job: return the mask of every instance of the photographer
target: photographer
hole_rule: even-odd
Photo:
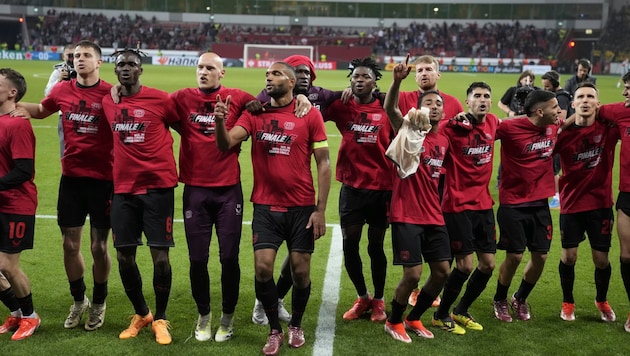
[[[538,88],[533,86],[534,84],[535,76],[533,72],[529,70],[526,70],[520,75],[516,86],[510,87],[505,93],[498,104],[498,107],[510,117],[524,114],[523,107],[525,97],[533,90]]]
[[[75,46],[73,44],[69,44],[64,47],[62,55],[63,62],[56,64],[49,78],[48,84],[46,86],[44,95],[48,96],[54,86],[59,82],[76,78],[76,72],[74,69],[74,50]],[[62,114],[60,110],[60,117],[58,127],[58,132],[60,143],[60,156],[63,157],[64,147],[64,137],[61,119]]]

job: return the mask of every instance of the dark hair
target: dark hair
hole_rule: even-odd
[[[628,72],[622,77],[622,81],[625,83],[630,83],[630,71]]]
[[[527,77],[531,77],[532,81],[532,86],[535,79],[535,74],[530,70],[524,70],[520,75],[516,83],[518,85],[516,86],[521,86],[521,85],[520,81],[524,78]]]
[[[283,65],[293,78],[295,78],[297,77],[295,69],[293,66],[285,62],[279,61],[274,63],[275,64],[279,64]]]
[[[362,58],[353,59],[348,68],[350,72],[347,77],[351,76],[355,68],[360,67],[365,67],[369,68],[373,71],[375,76],[375,80],[378,81],[382,76],[379,65],[375,61],[375,60],[370,57],[366,57],[361,59]]]
[[[99,59],[102,57],[102,52],[100,46],[99,47],[96,43],[86,40],[80,40],[74,47],[74,48],[81,47],[86,47],[94,49],[95,53],[97,54]]]
[[[542,75],[542,79],[550,81],[554,89],[558,87],[560,83],[560,77],[559,73],[554,70],[551,70]]]
[[[467,87],[466,95],[469,96],[475,88],[479,88],[486,89],[490,92],[492,92],[490,85],[485,82],[472,82],[468,88]]]
[[[583,58],[578,61],[578,66],[582,65],[581,66],[588,69],[590,75],[590,72],[592,68],[591,62],[588,59],[584,58]],[[577,71],[577,68],[576,69]]]
[[[525,100],[524,107],[525,114],[530,115],[533,113],[539,104],[544,103],[552,99],[556,98],[556,93],[544,90],[532,90],[527,96]]]
[[[432,94],[437,95],[444,103],[444,100],[439,91],[435,90],[429,90],[422,92],[419,97],[417,103],[417,107],[419,108],[421,107],[421,103],[424,97],[430,94]]]
[[[15,98],[16,103],[23,98],[26,92],[27,88],[26,82],[24,77],[18,72],[13,69],[9,68],[0,68],[0,75],[3,75],[17,90],[17,94]]]
[[[599,92],[597,88],[596,85],[590,82],[582,82],[577,86],[576,90],[580,88],[591,88],[595,89],[595,90],[598,94]]]

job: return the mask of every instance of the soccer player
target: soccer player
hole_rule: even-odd
[[[183,196],[184,225],[189,252],[191,289],[199,314],[195,334],[197,341],[208,341],[211,337],[210,281],[208,271],[209,248],[214,224],[219,245],[219,255],[221,266],[222,315],[220,325],[214,337],[215,341],[221,342],[229,340],[233,334],[233,317],[239,294],[240,278],[239,249],[241,237],[243,206],[243,199],[238,158],[240,144],[225,152],[220,151],[215,142],[214,106],[218,95],[222,97],[231,96],[230,112],[226,120],[226,128],[232,128],[236,120],[245,109],[245,104],[255,99],[252,95],[239,89],[233,89],[222,86],[221,81],[225,74],[222,59],[215,53],[204,53],[199,58],[196,72],[198,87],[179,90],[171,95],[180,119],[179,130],[181,137],[179,160],[180,175],[179,180],[185,184]]]
[[[500,120],[490,112],[492,106],[491,88],[486,82],[474,82],[468,87],[466,103],[468,110],[465,121],[460,121],[456,118],[445,121],[440,131],[450,139],[450,147],[444,163],[446,170],[442,207],[450,241],[451,251],[457,263],[450,274],[443,291],[441,303],[434,315],[432,324],[455,334],[465,334],[464,328],[481,331],[484,327],[475,320],[467,310],[485,289],[495,267],[496,238],[494,212],[492,207],[494,203],[489,191],[489,184],[492,174],[495,136]],[[457,298],[464,284],[468,280],[466,290],[460,301],[451,312],[450,308]],[[478,264],[474,270],[474,253],[476,253]]]
[[[612,175],[615,147],[620,137],[618,127],[609,127],[606,123],[596,120],[597,110],[599,106],[598,91],[592,83],[583,83],[576,89],[572,106],[576,109],[575,123],[558,135],[555,151],[560,157],[563,174],[560,178],[560,196],[563,203],[560,212],[560,226],[562,250],[559,266],[559,274],[563,295],[563,301],[560,316],[565,321],[575,321],[573,288],[575,279],[575,265],[578,255],[578,247],[588,233],[593,261],[595,265],[594,279],[596,290],[595,304],[600,312],[602,321],[615,322],[615,314],[606,299],[611,275],[611,267],[608,255],[611,244],[611,234],[613,222]]]
[[[391,205],[392,241],[394,265],[403,265],[403,275],[395,290],[391,312],[384,326],[385,331],[396,340],[408,343],[412,341],[406,331],[411,331],[421,337],[434,338],[433,334],[423,326],[420,316],[429,308],[444,286],[449,274],[451,255],[447,232],[440,205],[438,186],[441,165],[449,148],[448,138],[438,131],[438,125],[444,114],[442,97],[437,91],[429,90],[420,94],[418,106],[429,109],[430,130],[426,135],[419,154],[420,163],[416,173],[404,179],[394,177]],[[384,105],[391,124],[398,134],[402,135],[403,117],[397,104],[400,84],[410,71],[406,62],[394,66],[392,83],[386,97]],[[409,295],[419,282],[423,267],[423,256],[430,268],[430,275],[418,296],[414,306],[403,321],[403,315],[407,305]]]
[[[99,78],[99,71],[102,63],[100,47],[93,42],[79,41],[74,48],[74,61],[78,78],[61,82],[54,86],[49,95],[38,104],[21,103],[32,118],[45,118],[60,110],[63,114],[64,152],[61,162],[62,170],[58,201],[58,223],[63,237],[64,264],[74,302],[64,323],[64,328],[74,328],[80,323],[84,312],[89,311],[84,327],[87,331],[95,330],[102,326],[105,317],[108,280],[111,267],[111,259],[106,246],[110,228],[110,210],[112,190],[112,134],[104,117],[101,103],[104,96],[110,93],[111,85]],[[90,243],[93,260],[92,270],[94,283],[92,304],[87,297],[84,279],[85,265],[81,250],[81,239],[86,215],[90,215]]]
[[[120,276],[127,295],[135,310],[130,326],[119,334],[120,340],[136,337],[142,328],[151,325],[158,344],[166,345],[172,342],[166,312],[172,279],[172,273],[169,258],[169,248],[174,246],[172,230],[174,203],[174,189],[177,184],[177,175],[172,146],[173,140],[168,125],[179,121],[168,93],[141,85],[142,64],[141,55],[137,50],[126,49],[116,53],[115,73],[121,86],[120,104],[115,104],[109,94],[103,100],[103,109],[114,135],[114,193],[111,210],[113,238],[116,250]],[[153,281],[156,307],[154,316],[148,307],[142,291],[142,278],[136,262],[136,247],[142,244],[143,231],[150,249],[154,268]]]
[[[315,241],[325,234],[325,211],[330,185],[331,173],[325,128],[321,115],[317,110],[311,110],[302,118],[297,118],[293,112],[294,106],[293,89],[297,80],[293,66],[283,62],[275,62],[266,71],[266,89],[272,100],[265,107],[265,111],[253,114],[246,111],[228,133],[224,122],[230,106],[231,97],[225,98],[225,102],[218,101],[215,107],[216,141],[221,150],[227,150],[252,136],[252,159],[254,184],[251,200],[254,204],[254,216],[252,227],[255,268],[255,284],[256,296],[264,306],[270,326],[270,334],[262,351],[266,355],[277,355],[284,340],[284,334],[278,318],[278,298],[276,285],[273,279],[274,262],[279,246],[286,240],[290,255],[293,281],[292,300],[292,315],[288,327],[288,345],[297,349],[306,343],[301,324],[311,290],[310,263]],[[315,156],[317,170],[318,192],[316,201],[311,168],[311,155]]]
[[[19,265],[22,252],[33,248],[37,191],[34,182],[35,137],[30,122],[19,117],[10,116],[16,109],[16,104],[26,93],[26,81],[21,74],[11,68],[1,68],[0,73],[0,267],[0,275],[7,278],[8,283],[3,283],[2,301],[10,301],[12,289],[18,302],[20,313],[15,315],[2,325],[2,333],[16,330],[11,339],[15,341],[30,337],[39,327],[41,320],[34,309],[29,279]]]
[[[590,75],[592,68],[592,63],[587,59],[583,58],[578,60],[578,64],[576,74],[570,78],[565,82],[564,89],[572,95],[573,95],[578,86],[583,83],[591,83],[595,85],[597,78]]]
[[[380,101],[372,95],[381,76],[379,65],[372,59],[368,57],[361,59],[354,59],[350,64],[350,86],[354,97],[346,104],[340,99],[333,102],[324,115],[325,120],[334,121],[342,136],[337,162],[336,179],[342,183],[339,200],[339,211],[343,240],[343,250],[346,270],[357,292],[358,297],[351,308],[343,314],[343,320],[357,320],[368,310],[372,310],[370,318],[373,322],[384,322],[387,317],[385,311],[384,294],[387,266],[387,260],[383,245],[385,234],[389,224],[388,218],[392,186],[392,162],[384,155],[393,135],[389,121]],[[363,273],[363,267],[360,251],[360,244],[363,227],[367,223],[368,252],[371,262],[371,274],[374,291],[373,297],[369,294]]]
[[[626,159],[620,159],[619,186],[619,193],[616,204],[617,216],[617,228],[620,244],[620,268],[622,278],[629,302],[630,300],[630,160]],[[605,105],[601,106],[599,112],[599,118],[612,121],[617,124],[621,137],[620,157],[629,157],[630,151],[630,71],[624,75],[623,79],[624,85],[622,93],[625,99],[623,102]],[[630,333],[630,313],[627,320],[624,325],[625,331]]]
[[[511,296],[511,305],[519,320],[530,320],[529,308],[526,300],[542,273],[552,239],[552,222],[547,199],[554,194],[554,185],[552,165],[553,151],[559,126],[558,119],[560,108],[554,93],[541,90],[534,90],[527,96],[524,107],[526,115],[503,121],[497,131],[496,138],[501,140],[501,161],[504,168],[500,182],[499,191],[500,204],[497,214],[497,219],[500,229],[498,248],[506,250],[506,258],[500,266],[496,292],[493,299],[495,317],[504,322],[511,322],[512,318],[508,310],[507,296],[510,285],[523,256],[525,249],[529,249],[531,256],[525,267],[521,283],[517,291]]]
[[[18,328],[20,324],[20,320],[22,315],[19,302],[9,282],[4,275],[0,272],[0,301],[10,310],[10,315],[7,317],[2,325],[0,325],[0,334],[6,333],[10,331],[14,331]]]

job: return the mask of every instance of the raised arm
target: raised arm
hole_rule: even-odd
[[[393,129],[397,132],[401,127],[403,120],[403,115],[398,105],[399,101],[400,85],[402,81],[409,75],[411,69],[408,65],[409,55],[408,53],[404,63],[400,63],[395,66],[393,70],[393,75],[392,82],[388,91],[386,94],[383,107],[387,114]]]
[[[217,145],[222,152],[230,149],[241,142],[247,139],[248,133],[243,127],[236,125],[228,132],[225,126],[225,119],[229,111],[229,107],[231,99],[229,94],[224,103],[221,99],[221,95],[217,95],[217,102],[214,109],[215,125],[215,136]]]

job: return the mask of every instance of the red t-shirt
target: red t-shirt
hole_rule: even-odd
[[[131,96],[122,96],[119,104],[114,104],[109,94],[103,100],[103,108],[108,121],[114,134],[114,194],[146,194],[148,189],[176,187],[177,183],[177,174],[172,145],[173,139],[167,124],[180,120],[174,110],[174,106],[168,93],[157,89],[142,86],[140,92]]]
[[[444,109],[444,119],[448,119],[454,117],[458,114],[464,111],[463,107],[460,101],[455,97],[450,95],[443,92],[439,92],[442,97],[444,101],[443,105]],[[419,108],[418,100],[420,96],[421,92],[418,90],[410,92],[400,92],[399,97],[399,108],[401,112],[405,115],[412,107]]]
[[[214,106],[217,101],[217,95],[220,95],[222,100],[226,100],[227,96],[231,95],[230,111],[225,122],[227,130],[233,127],[240,114],[245,110],[245,103],[256,99],[251,95],[239,89],[226,88],[222,86],[206,94],[198,88],[188,88],[177,91],[171,95],[181,122],[181,140],[179,158],[180,181],[188,185],[203,187],[218,187],[231,186],[240,182],[240,168],[238,160],[240,144],[225,152],[219,150],[216,144],[215,133]]]
[[[426,135],[423,145],[424,150],[421,154],[419,167],[416,173],[404,179],[398,177],[394,178],[394,183],[390,208],[390,221],[393,222],[423,225],[445,225],[438,193],[438,185],[442,164],[449,148],[449,139],[441,133],[430,133]]]
[[[17,117],[12,117],[3,114],[0,118],[0,176],[6,175],[14,166],[14,160],[19,159],[35,159],[35,138],[30,121]],[[34,175],[27,181],[16,187],[9,189],[0,191],[0,212],[9,214],[28,215],[35,215],[37,204],[37,191],[33,180]]]
[[[562,173],[559,181],[561,208],[561,214],[568,214],[604,208],[609,208],[613,206],[612,186],[612,172],[614,160],[615,147],[619,138],[619,132],[616,127],[610,128],[604,123],[597,121],[589,127],[571,126],[558,135],[555,152],[560,154]]]
[[[382,190],[391,190],[393,185],[393,164],[384,154],[391,140],[393,131],[386,114],[378,100],[368,104],[361,104],[351,99],[346,105],[340,100],[336,100],[329,107],[325,115],[326,120],[334,121],[342,136],[337,160],[336,173],[337,180],[351,187],[359,189]]]
[[[630,156],[630,108],[626,108],[623,102],[600,106],[599,117],[602,119],[615,122],[618,127],[621,139],[620,156],[627,159],[620,159],[619,184],[619,190],[623,192],[630,192],[630,160],[626,158]]]
[[[64,137],[64,152],[61,161],[63,175],[75,177],[87,177],[104,180],[112,180],[112,135],[107,122],[103,115],[102,104],[103,97],[110,95],[111,84],[101,80],[92,87],[82,87],[74,80],[60,82],[52,89],[48,96],[41,101],[43,107],[51,111],[62,110],[62,121]]]
[[[494,204],[488,187],[492,175],[494,148],[494,143],[499,120],[494,114],[487,114],[484,122],[474,125],[471,130],[450,125],[448,120],[442,120],[439,130],[450,139],[450,148],[445,160],[445,166],[446,170],[442,208],[445,213],[457,213],[469,210],[490,210]]]
[[[499,191],[500,204],[518,205],[545,199],[555,194],[552,159],[556,136],[559,125],[552,124],[541,128],[531,123],[527,117],[524,116],[502,121],[498,128],[496,137],[501,140],[501,175]]]
[[[252,149],[251,156],[254,175],[254,181],[251,201],[256,204],[270,205],[284,207],[310,206],[315,205],[315,193],[311,168],[311,157],[313,153],[313,143],[327,140],[323,119],[320,112],[316,110],[311,110],[302,118],[297,118],[293,112],[295,99],[289,105],[282,107],[276,107],[266,106],[264,112],[253,114],[245,111],[235,124],[241,126],[247,131],[252,139]]]

